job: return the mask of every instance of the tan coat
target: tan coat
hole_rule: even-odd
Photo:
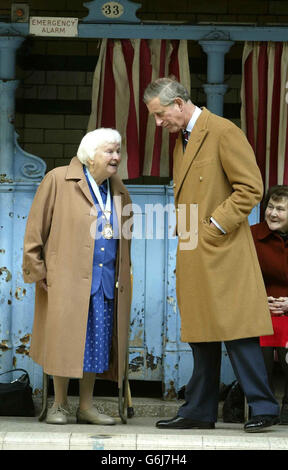
[[[83,374],[83,363],[92,274],[94,240],[90,234],[91,225],[96,219],[95,210],[90,211],[94,203],[84,174],[82,165],[75,156],[69,166],[59,167],[49,172],[40,184],[33,202],[27,223],[24,243],[23,272],[24,281],[30,283],[36,282],[35,312],[30,355],[34,361],[41,365],[46,373],[52,375],[81,378]],[[122,382],[125,364],[128,339],[131,293],[130,268],[130,242],[124,236],[119,239],[116,275],[118,288],[115,281],[115,307],[114,330],[110,369],[100,377],[118,380],[119,387]],[[120,228],[125,221],[125,217],[121,216],[123,206],[132,202],[124,185],[116,175],[110,179],[111,191],[116,201],[116,211]],[[36,283],[43,278],[47,279],[48,293]],[[126,227],[130,226],[130,216],[127,216]]]
[[[181,135],[177,140],[174,153],[174,190],[177,220],[178,242],[176,276],[177,299],[181,316],[181,340],[187,342],[205,342],[229,340],[271,334],[273,330],[263,281],[247,217],[255,205],[261,200],[263,188],[260,173],[256,163],[254,153],[242,131],[230,121],[215,115],[204,108],[193,129],[184,156]],[[208,226],[211,215],[227,233],[222,235],[216,228]],[[187,236],[185,219],[186,217],[188,233],[191,219],[190,249],[184,249],[188,242],[183,240]],[[186,211],[181,211],[185,204]]]

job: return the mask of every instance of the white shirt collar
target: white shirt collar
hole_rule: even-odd
[[[200,115],[202,111],[199,107],[195,106],[195,109],[191,118],[186,128],[187,131],[191,133],[192,130],[196,122],[196,121]]]

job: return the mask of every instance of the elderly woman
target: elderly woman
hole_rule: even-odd
[[[288,186],[277,185],[270,188],[265,198],[264,204],[265,212],[265,221],[257,224],[251,227],[252,232],[266,288],[270,312],[271,312],[274,334],[269,336],[260,337],[260,341],[271,387],[273,383],[272,377],[273,373],[274,357],[275,350],[285,378],[285,387],[280,417],[281,424],[288,424],[288,330]]]
[[[118,381],[118,386],[122,386],[127,351],[131,294],[130,269],[130,232],[123,233],[122,226],[131,227],[130,218],[122,216],[122,208],[131,202],[128,192],[117,174],[121,158],[120,153],[121,137],[117,130],[103,128],[87,133],[82,140],[77,153],[68,166],[58,167],[47,173],[36,193],[27,222],[24,244],[23,267],[24,282],[36,283],[35,312],[30,354],[33,360],[42,366],[45,373],[53,376],[55,398],[53,406],[48,410],[46,422],[52,424],[66,424],[70,410],[67,401],[68,378],[80,378],[80,398],[77,413],[77,423],[116,424],[113,418],[100,413],[93,405],[93,393],[96,374],[103,378]]]

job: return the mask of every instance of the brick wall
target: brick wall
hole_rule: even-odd
[[[67,164],[76,151],[80,141],[86,131],[90,112],[93,74],[93,70],[97,61],[98,41],[92,40],[88,42],[80,40],[61,40],[57,39],[48,41],[36,39],[27,41],[19,52],[18,58],[17,77],[21,82],[16,94],[16,127],[19,134],[19,142],[25,150],[44,159],[47,164],[47,171],[58,165]],[[77,70],[78,64],[82,65],[83,70]]]
[[[259,25],[270,23],[288,23],[288,2],[284,0],[275,1],[255,0],[212,0],[208,1],[190,0],[167,0],[163,1],[145,0],[142,3],[142,7],[138,12],[139,17],[144,20],[171,21],[185,21],[191,23],[205,23],[209,22],[234,23],[254,23]],[[135,0],[135,4],[139,1]]]
[[[19,144],[27,151],[44,159],[49,170],[56,166],[67,164],[75,153],[79,143],[86,130],[90,112],[93,71],[97,62],[99,47],[98,40],[29,38],[25,42],[19,51],[17,59],[17,77],[20,81],[16,99],[16,129],[19,135]],[[261,25],[270,24],[288,24],[288,1],[240,0],[214,0],[200,2],[193,0],[167,0],[163,1],[143,0],[142,5],[137,14],[144,21],[206,23],[245,23]],[[229,87],[224,100],[224,115],[240,125],[240,104],[241,62],[243,43],[234,44],[226,56],[225,71],[225,82]],[[49,16],[70,16],[82,18],[88,13],[81,0],[29,0],[30,15]],[[197,43],[189,41],[189,55],[191,75],[191,93],[193,101],[202,106],[206,101],[202,86],[206,81],[206,55]],[[11,0],[0,0],[0,21],[9,21],[10,15]]]

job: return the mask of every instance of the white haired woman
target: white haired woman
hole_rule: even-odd
[[[128,192],[117,174],[121,158],[120,151],[121,137],[117,130],[102,128],[88,133],[83,137],[77,153],[68,166],[58,167],[47,173],[37,191],[28,217],[24,242],[23,269],[24,282],[36,283],[35,310],[30,355],[33,360],[42,366],[45,373],[53,376],[55,397],[53,405],[47,412],[46,422],[52,424],[67,424],[70,411],[67,401],[69,378],[80,378],[80,400],[76,415],[77,422],[107,425],[115,424],[115,419],[100,413],[93,405],[93,394],[96,375],[102,378],[115,380],[121,388],[124,375],[128,338],[131,297],[130,266],[130,232],[123,234],[122,226],[126,223],[121,208],[131,203]],[[132,227],[130,222],[125,225]]]

